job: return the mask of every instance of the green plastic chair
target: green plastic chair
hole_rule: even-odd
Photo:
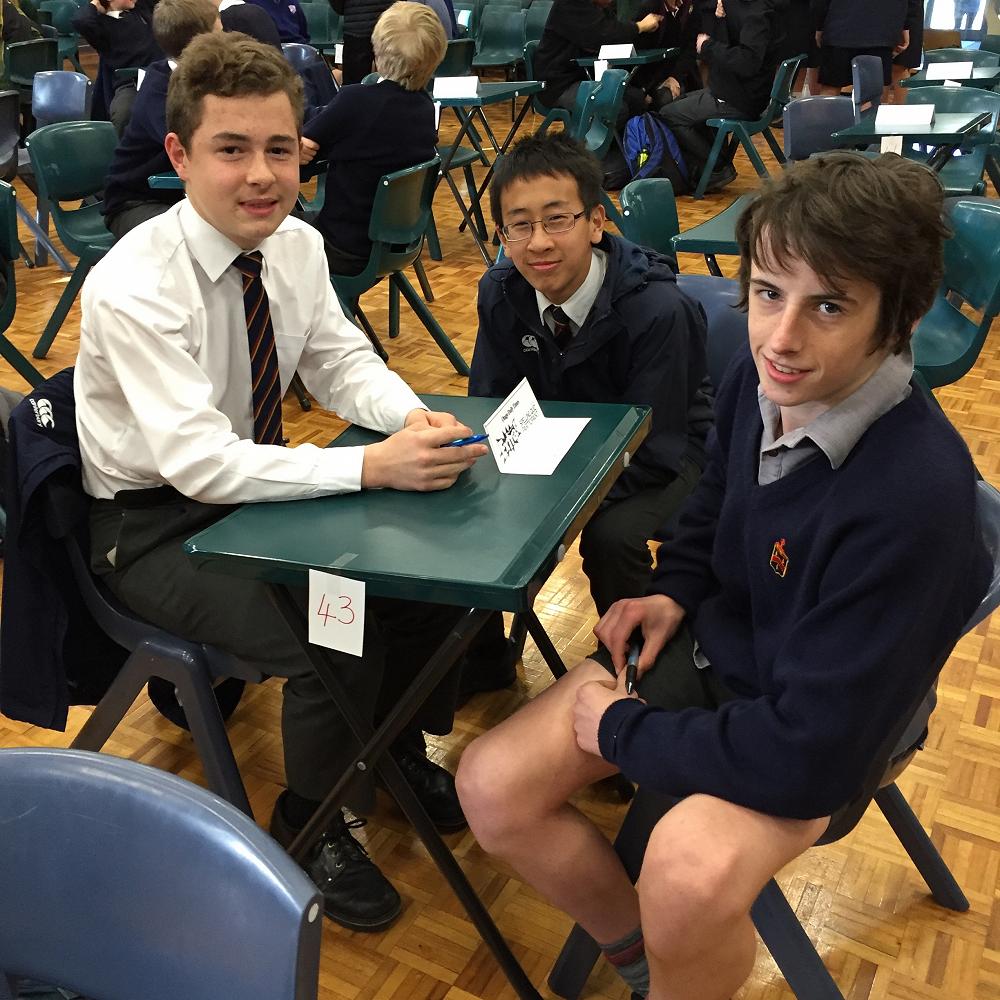
[[[578,94],[577,109],[581,106],[581,95],[586,96],[586,110],[578,116],[575,111],[571,129],[573,136],[584,142],[590,152],[599,159],[603,158],[617,138],[617,122],[623,102],[629,74],[625,69],[607,69],[593,88],[585,88],[586,81],[582,83]]]
[[[996,53],[1000,53],[1000,35],[987,35],[982,41],[980,45],[980,51],[987,51]]]
[[[996,132],[1000,115],[1000,94],[979,88],[959,87],[914,87],[907,95],[907,104],[933,104],[938,113],[969,113],[987,111],[992,115],[989,125],[969,137],[960,155],[951,157],[938,174],[947,196],[984,195],[986,185],[983,176],[989,157],[997,155]],[[928,157],[911,149],[904,154],[909,158],[923,161]]]
[[[72,208],[63,207],[63,202],[78,202],[101,195],[117,143],[117,135],[111,122],[65,122],[48,125],[31,133],[26,143],[41,197],[48,201],[57,233],[67,249],[78,256],[79,260],[33,352],[34,357],[44,359],[91,267],[113,246],[114,238],[105,226],[99,201]]]
[[[675,236],[672,241],[674,254],[683,252],[703,254],[710,273],[717,277],[724,277],[716,259],[716,254],[731,255],[738,255],[739,251],[735,235],[736,224],[748,204],[755,198],[757,194],[750,194],[739,197],[720,213],[703,223]]]
[[[379,181],[373,206],[369,228],[372,249],[365,269],[357,276],[331,274],[331,281],[347,312],[356,316],[372,340],[377,352],[384,354],[376,334],[359,306],[359,297],[388,276],[390,283],[389,316],[389,334],[392,339],[399,334],[399,293],[404,298],[458,373],[468,377],[468,365],[405,276],[403,270],[419,259],[431,214],[431,205],[441,160],[435,159],[383,176]]]
[[[720,118],[708,119],[707,124],[716,129],[715,140],[693,195],[697,199],[703,198],[711,176],[718,163],[728,164],[735,154],[737,145],[741,145],[760,177],[770,176],[752,141],[754,135],[762,135],[779,164],[785,164],[784,154],[770,127],[782,114],[790,99],[791,88],[800,64],[807,57],[800,55],[783,61],[777,69],[768,105],[760,117],[755,121]]]
[[[567,126],[570,120],[570,112],[562,108],[548,108],[539,99],[539,94],[531,96],[532,109],[536,114],[541,115],[543,119],[537,130],[537,134],[544,134],[552,123],[559,122]],[[530,39],[526,44],[523,51],[523,58],[526,76],[530,80],[536,79],[534,71],[534,60],[539,44],[538,40]]]
[[[39,10],[47,12],[51,15],[52,25],[58,32],[58,57],[61,65],[64,61],[69,60],[77,72],[83,72],[79,59],[78,46],[80,42],[71,20],[79,8],[73,0],[42,0]]]
[[[525,45],[525,12],[519,7],[508,7],[492,2],[483,10],[476,42],[476,54],[471,65],[476,68],[487,66],[499,66],[504,68],[506,78],[510,78],[512,69],[522,61]]]
[[[632,180],[620,191],[621,219],[619,227],[624,237],[632,242],[671,257],[674,257],[673,238],[679,234],[679,224],[674,193],[670,180],[663,177]]]
[[[924,51],[924,65],[943,62],[972,62],[974,67],[991,67],[1000,66],[1000,52],[995,52],[982,48],[978,50],[959,48],[944,48]]]
[[[15,191],[12,186],[0,180],[0,272],[3,287],[0,293],[0,354],[33,388],[44,382],[44,377],[4,335],[14,319],[16,309],[15,262],[20,256],[21,248],[17,232],[17,216]]]
[[[953,234],[944,247],[944,275],[932,308],[919,324],[912,338],[915,368],[932,388],[954,383],[971,369],[979,355],[993,320],[1000,310],[1000,201],[983,198],[961,198],[948,203],[946,212]],[[981,315],[978,321],[960,311],[964,303]]]
[[[309,44],[319,52],[332,51],[337,43],[335,20],[337,16],[328,3],[324,0],[321,2],[302,2],[301,6],[306,19],[310,39]]]
[[[541,37],[550,12],[553,5],[554,0],[534,0],[527,9],[525,20],[525,28],[526,38],[529,42],[533,40],[538,41]]]
[[[12,43],[6,46],[4,60],[4,71],[11,86],[19,91],[22,105],[30,105],[34,75],[38,72],[58,70],[61,62],[58,52],[58,40],[49,38],[40,38],[22,42]]]

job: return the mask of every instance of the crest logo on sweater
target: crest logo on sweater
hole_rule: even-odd
[[[535,336],[530,334],[522,337],[521,341],[523,350],[524,353],[531,352],[539,353],[539,348],[537,340]]]
[[[789,563],[789,559],[785,550],[786,540],[784,537],[774,542],[770,558],[769,564],[775,574],[782,578],[786,575]]]
[[[54,419],[52,406],[49,400],[42,398],[37,400],[29,399],[35,418],[37,425],[44,428],[54,428]]]

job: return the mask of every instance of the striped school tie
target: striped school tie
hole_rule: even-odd
[[[284,445],[282,422],[280,378],[268,297],[262,281],[262,253],[256,252],[238,255],[232,263],[242,275],[244,307],[247,327],[251,373],[255,444]]]
[[[568,316],[559,306],[549,305],[548,310],[551,320],[551,328],[560,353],[564,353],[573,339],[572,327]]]

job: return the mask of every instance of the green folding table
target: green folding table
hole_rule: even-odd
[[[536,594],[617,479],[648,432],[652,418],[648,406],[546,402],[541,405],[546,416],[589,416],[589,422],[552,476],[501,475],[489,454],[448,490],[434,493],[373,491],[301,501],[249,504],[188,540],[185,550],[205,570],[262,580],[272,585],[276,601],[362,748],[290,851],[298,859],[318,839],[355,774],[376,768],[522,1000],[539,1000],[537,992],[386,750],[463,652],[492,610],[520,612],[548,664],[557,675],[566,669],[531,606]],[[304,587],[311,568],[366,581],[366,594],[470,607],[377,730],[360,719],[324,648],[308,644],[308,626],[300,606],[288,589]],[[444,396],[421,396],[432,409],[447,410],[476,430],[498,405],[498,400]],[[332,446],[364,445],[380,439],[379,434],[351,427]]]

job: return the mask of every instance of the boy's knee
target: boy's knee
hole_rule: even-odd
[[[466,818],[481,847],[489,853],[502,853],[502,845],[513,828],[522,828],[525,820],[524,812],[518,803],[518,789],[520,785],[505,765],[506,756],[491,739],[479,737],[463,752],[456,774],[456,787]]]

